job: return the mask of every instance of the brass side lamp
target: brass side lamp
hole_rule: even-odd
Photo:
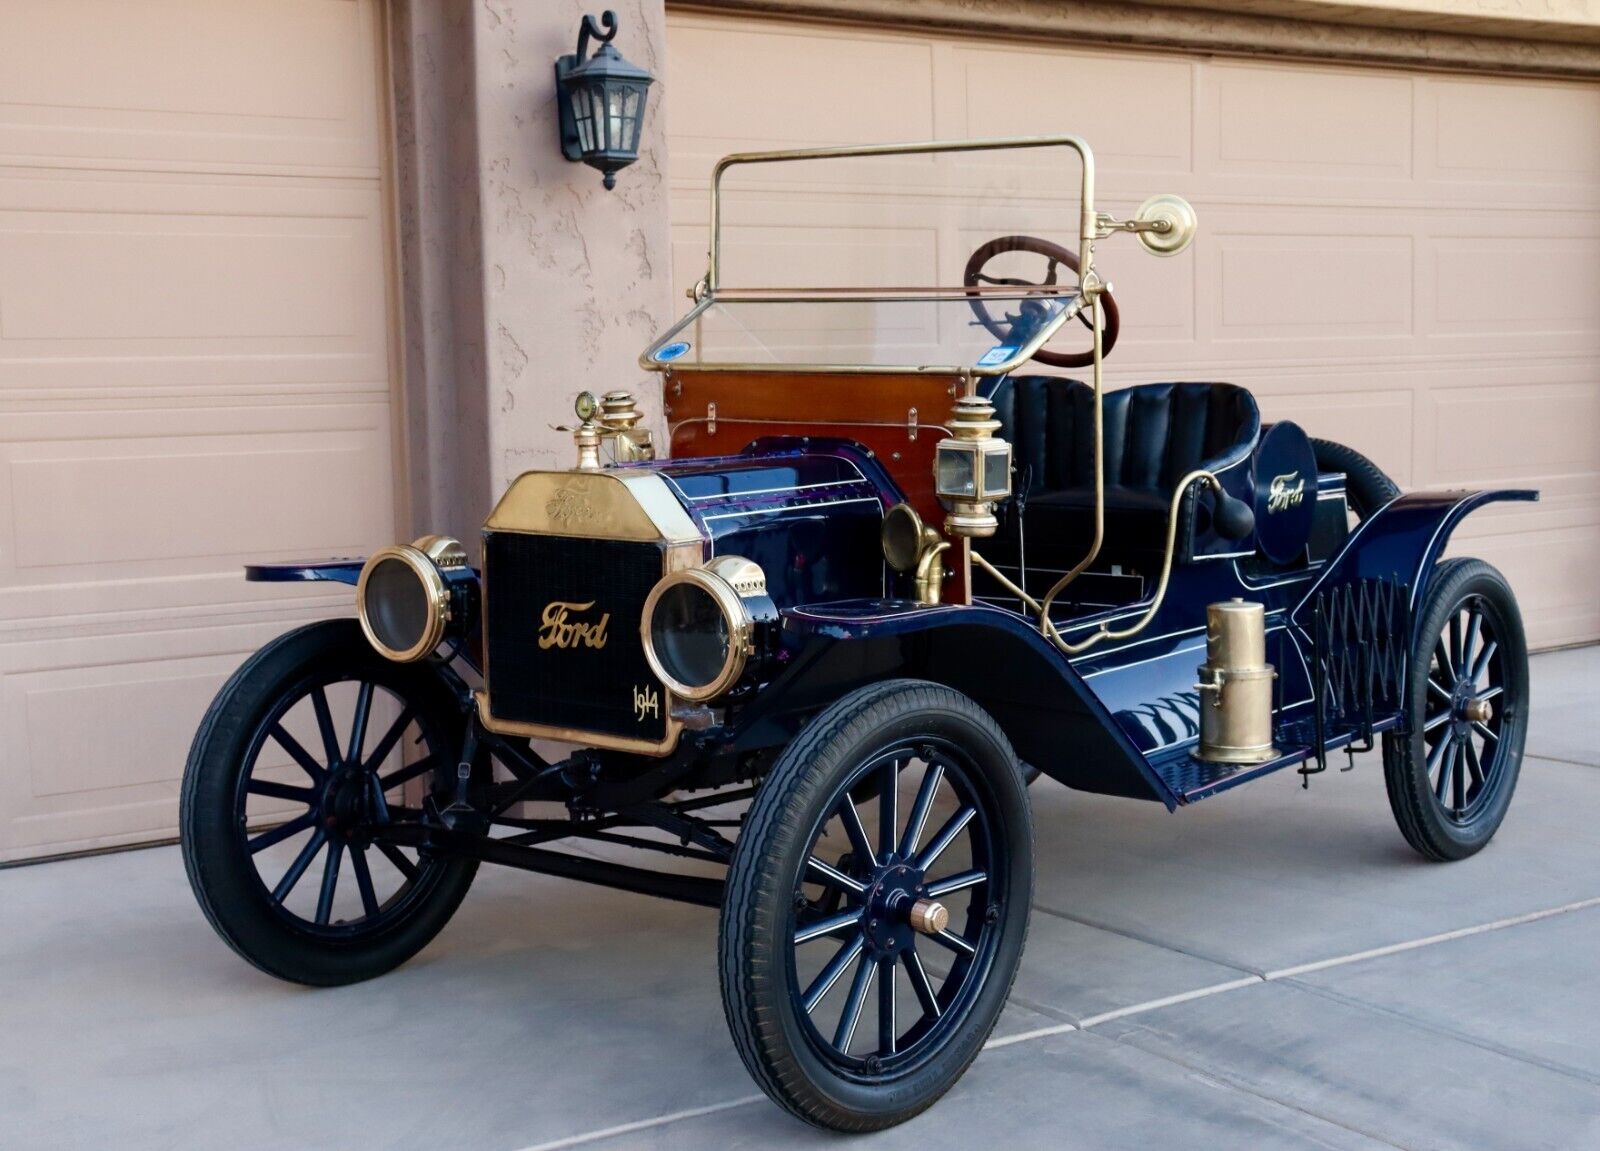
[[[1001,428],[991,403],[981,396],[969,395],[957,400],[949,426],[950,436],[937,445],[935,463],[935,492],[948,509],[945,528],[952,535],[974,538],[991,537],[998,527],[993,505],[1011,496],[1012,445],[994,434]]]

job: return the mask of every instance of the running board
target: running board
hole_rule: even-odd
[[[1182,747],[1169,749],[1150,759],[1151,766],[1176,796],[1180,805],[1190,804],[1282,769],[1302,764],[1317,757],[1315,744],[1300,739],[1280,741],[1286,749],[1279,756],[1266,762],[1250,764],[1203,762],[1191,754],[1196,744],[1192,741]],[[1348,732],[1328,740],[1324,752],[1336,751],[1355,741],[1357,733]],[[1399,726],[1400,717],[1373,723],[1372,732],[1377,733]]]

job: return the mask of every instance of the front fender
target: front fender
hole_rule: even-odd
[[[1505,489],[1476,492],[1450,491],[1412,493],[1398,497],[1361,523],[1291,611],[1291,620],[1308,634],[1311,629],[1313,604],[1317,594],[1362,580],[1380,580],[1408,585],[1412,632],[1409,650],[1415,650],[1421,611],[1435,567],[1457,525],[1471,512],[1490,503],[1504,501],[1538,501],[1537,490]]]
[[[787,668],[774,678],[739,718],[737,740],[743,747],[772,746],[787,740],[811,714],[854,688],[885,678],[905,676],[941,683],[971,697],[994,716],[1023,760],[1070,787],[1102,793],[1161,800],[1171,809],[1178,801],[1067,659],[1021,616],[991,606],[925,605],[903,602],[855,601],[785,610],[782,642],[789,657]]]
[[[356,585],[365,562],[365,557],[309,561],[286,561],[245,565],[245,579],[250,582],[299,582],[322,581]]]

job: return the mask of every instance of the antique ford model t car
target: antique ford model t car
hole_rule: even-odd
[[[1126,221],[1095,210],[1093,156],[1077,137],[729,155],[713,177],[710,266],[687,316],[643,353],[664,384],[671,458],[660,459],[629,394],[579,397],[575,469],[521,474],[484,522],[480,567],[457,540],[431,535],[365,559],[253,566],[252,580],[334,580],[356,585],[359,619],[322,622],[288,633],[249,659],[223,688],[196,735],[182,791],[183,854],[199,903],[224,940],[255,966],[284,979],[325,986],[369,978],[403,963],[444,927],[483,860],[720,908],[719,969],[727,1021],[746,1066],[772,1099],[813,1124],[859,1132],[900,1122],[933,1103],[978,1055],[1006,1000],[1024,945],[1034,875],[1027,783],[1040,774],[1074,788],[1182,807],[1287,766],[1314,774],[1334,751],[1381,748],[1389,799],[1404,838],[1430,860],[1460,859],[1482,848],[1501,823],[1516,784],[1527,719],[1527,655],[1517,604],[1503,577],[1482,561],[1441,557],[1461,518],[1491,500],[1537,498],[1528,491],[1400,493],[1368,460],[1286,422],[1264,425],[1250,392],[1224,383],[1159,383],[1102,391],[1102,365],[1120,321],[1094,245],[1124,231],[1158,255],[1182,250],[1196,230],[1187,202],[1156,196]],[[943,288],[727,290],[720,283],[719,183],[734,164],[1037,147],[1071,148],[1083,163],[1076,253],[1041,239],[1005,236],[974,252],[963,282]],[[992,275],[991,257],[1043,256],[1042,278]],[[1081,320],[1090,348],[1070,354],[1045,345]],[[673,870],[638,867],[617,857],[651,850],[678,858]],[[1090,368],[1088,382],[1028,370],[1029,361]]]

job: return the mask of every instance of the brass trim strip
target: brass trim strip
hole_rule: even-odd
[[[709,425],[720,423],[803,427],[801,428],[836,427],[877,428],[908,431],[908,441],[914,441],[918,435],[909,431],[906,422],[879,422],[836,420],[808,420],[804,421],[762,418],[758,417],[729,417],[718,414],[714,419],[703,416],[690,417],[671,423],[668,430],[669,440],[680,427],[703,423]],[[917,424],[916,432],[940,432],[946,436],[950,434],[948,428],[941,424]],[[864,480],[849,480],[844,483],[858,483]]]
[[[596,748],[636,753],[660,758],[669,754],[675,749],[684,725],[670,710],[670,695],[664,693],[663,705],[669,708],[664,739],[659,742],[632,739],[584,730],[495,719],[489,710],[487,685],[473,694],[483,726],[496,734],[548,739]]]

